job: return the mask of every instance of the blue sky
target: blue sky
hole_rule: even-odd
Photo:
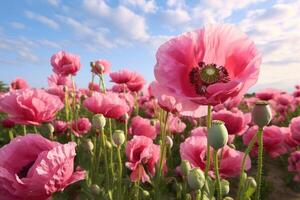
[[[65,50],[80,55],[82,68],[76,79],[77,84],[82,87],[86,86],[91,76],[89,62],[96,59],[106,59],[111,62],[113,71],[121,69],[125,67],[143,74],[149,83],[153,78],[153,67],[155,63],[155,53],[158,46],[171,37],[186,31],[196,29],[208,23],[234,23],[242,30],[249,34],[263,54],[263,61],[259,80],[252,90],[268,87],[274,87],[291,90],[294,84],[300,84],[300,17],[300,1],[266,0],[203,0],[199,1],[193,0],[168,0],[164,1],[152,0],[74,0],[70,1],[56,0],[9,0],[1,1],[0,12],[0,80],[8,83],[16,77],[24,77],[33,87],[47,86],[47,77],[53,72],[49,62],[51,55],[60,50]]]

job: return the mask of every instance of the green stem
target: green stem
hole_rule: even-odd
[[[207,142],[206,156],[205,173],[205,181],[206,181],[208,177],[208,173],[210,168],[210,147],[208,143]],[[207,110],[206,125],[207,129],[211,127],[212,115],[212,106],[210,105],[208,105],[207,109],[209,110]],[[201,190],[201,200],[203,200],[204,195],[205,183]]]
[[[103,76],[101,73],[99,76],[100,78],[102,90],[103,93],[106,93],[106,89],[104,81]]]
[[[94,89],[94,81],[95,75],[96,74],[92,73],[92,81],[91,79],[92,84],[91,91],[93,95]]]
[[[200,200],[201,196],[200,192],[201,193],[200,189],[199,191],[198,189],[196,192],[196,200]]]
[[[258,162],[256,179],[257,183],[257,191],[255,197],[256,200],[259,200],[260,198],[261,182],[262,173],[263,161],[263,129],[261,128],[260,127],[257,133],[258,137]]]
[[[23,129],[23,135],[25,136],[27,133],[26,125],[22,125]]]
[[[239,181],[240,179],[237,193],[237,200],[241,199],[241,193],[242,185],[243,185],[245,180],[243,178],[243,174],[245,169],[245,165],[247,157],[250,153],[254,145],[257,140],[257,134],[255,134],[248,145],[245,151],[241,166],[240,174]]]
[[[138,93],[136,92],[134,92],[134,97],[135,105],[134,109],[135,107],[135,115],[138,116],[139,114],[139,110],[138,97]]]
[[[123,198],[122,191],[122,173],[123,175],[122,166],[121,151],[121,146],[118,146],[117,149],[118,164],[119,166],[119,175],[118,180],[119,178],[118,187],[118,193],[117,191],[118,199],[121,200]]]
[[[220,177],[219,173],[218,160],[218,156],[217,154],[218,150],[214,150],[214,154],[213,152],[214,158],[214,165],[216,180],[216,184],[217,196],[217,200],[222,200],[221,187]]]
[[[33,126],[34,131],[37,135],[38,132],[36,126]]]
[[[66,91],[65,89],[65,100],[64,98],[65,102],[65,112],[66,122],[69,122],[69,100],[68,89],[69,88],[65,87]]]
[[[124,146],[126,147],[128,136],[128,121],[127,116],[124,123],[124,128],[125,138],[125,142]]]
[[[110,185],[109,183],[109,179],[110,175],[109,177],[108,166],[107,155],[106,140],[104,132],[104,130],[105,129],[101,128],[101,134],[100,134],[103,151],[104,159],[104,163],[105,175],[106,181],[105,188],[106,186],[106,191],[108,191],[108,186]]]
[[[14,137],[13,130],[11,129],[9,129],[9,133],[8,131],[10,142]]]
[[[109,167],[111,175],[112,181],[112,183],[114,178],[113,163],[113,149],[114,148],[110,149],[109,153],[110,159],[110,163]],[[113,143],[112,138],[112,123],[110,117],[109,120],[109,132],[108,139],[112,146]]]

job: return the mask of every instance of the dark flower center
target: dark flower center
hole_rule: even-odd
[[[30,168],[33,166],[34,162],[33,160],[32,162],[31,162],[26,165],[22,167],[18,174],[17,174],[20,179],[28,176],[27,175],[27,174]]]
[[[206,64],[203,62],[199,62],[197,66],[192,69],[189,74],[189,77],[190,83],[194,85],[196,93],[200,95],[204,95],[206,92],[208,86],[217,83],[225,83],[229,81],[230,80],[228,72],[226,68],[222,66],[218,66],[215,64]]]

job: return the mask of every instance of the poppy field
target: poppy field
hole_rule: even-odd
[[[234,26],[226,24],[214,24],[176,36],[159,46],[156,53],[156,63],[152,70],[156,79],[149,83],[139,73],[126,69],[115,71],[110,61],[100,58],[89,63],[81,63],[80,56],[66,51],[60,51],[53,54],[49,60],[53,73],[47,77],[48,87],[38,88],[30,86],[25,79],[20,77],[0,86],[0,200],[59,200],[63,199],[78,200],[94,200],[98,199],[117,200],[167,199],[198,200],[221,200],[300,199],[300,85],[296,85],[291,91],[285,91],[274,88],[266,88],[250,93],[249,89],[257,83],[261,66],[262,55],[251,38]],[[74,78],[82,67],[90,67],[90,77],[86,77],[86,88],[78,87]]]

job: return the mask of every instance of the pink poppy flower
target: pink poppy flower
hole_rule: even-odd
[[[128,89],[132,92],[138,92],[143,89],[143,88],[146,83],[145,79],[140,75],[136,73],[133,73],[131,79],[126,84]]]
[[[4,119],[1,121],[2,126],[5,128],[13,128],[15,125],[14,121],[13,121],[8,118]]]
[[[278,127],[274,125],[266,127],[264,127],[263,132],[263,141],[264,149],[272,158],[277,157],[287,152],[287,149],[285,143],[285,136],[280,127]],[[253,137],[257,132],[258,128],[257,126],[252,126],[254,127],[249,128],[247,132],[243,135],[243,144],[248,145]],[[253,148],[251,154],[253,156],[257,155],[257,143],[256,143]]]
[[[88,133],[91,128],[91,124],[88,118],[81,118],[79,119],[78,119],[72,122],[71,125],[72,132],[78,137],[80,137]]]
[[[118,85],[112,85],[114,86],[110,89],[114,92],[119,93],[127,93],[129,90],[127,86],[125,85],[127,84],[116,84]]]
[[[289,126],[291,131],[291,135],[294,140],[298,142],[299,145],[300,143],[300,116],[298,117],[296,117],[292,119]]]
[[[199,127],[195,128],[192,130],[191,131],[191,136],[207,136],[207,128],[205,127]]]
[[[88,86],[89,90],[92,91],[101,92],[101,90],[98,84],[90,82]]]
[[[207,107],[205,106],[200,106],[200,105],[181,97],[182,96],[174,96],[174,94],[166,88],[162,87],[158,82],[155,81],[151,83],[150,88],[151,94],[157,98],[158,99],[160,99],[163,95],[170,96],[174,97],[176,100],[176,104],[181,104],[181,109],[179,113],[184,116],[188,116],[192,117],[197,118],[207,115]]]
[[[282,94],[277,96],[276,96],[275,100],[278,104],[283,106],[287,106],[291,104],[293,100],[293,96],[292,96],[288,94]]]
[[[158,102],[159,106],[168,112],[177,113],[179,113],[180,112],[182,108],[182,104],[176,101],[176,99],[172,96],[170,96],[163,94],[162,95],[158,97]]]
[[[294,90],[293,95],[295,98],[300,97],[300,89],[299,89],[295,91]]]
[[[58,120],[56,122],[55,120],[53,124],[55,132],[58,133],[64,133],[68,128],[68,123],[64,121]]]
[[[255,84],[258,78],[259,68],[261,61],[261,55],[256,48],[253,42],[249,39],[247,35],[241,32],[232,25],[209,25],[201,29],[194,31],[185,33],[168,41],[159,47],[156,56],[157,62],[155,66],[155,75],[156,79],[161,86],[172,93],[175,98],[179,96],[189,101],[203,105],[216,105],[225,101],[229,98],[233,98],[237,96],[243,96],[250,87]]]
[[[73,90],[73,85],[72,81],[70,77],[62,76],[55,74],[53,74],[48,77],[48,84],[50,88],[53,87],[61,87],[62,90],[64,85],[65,86],[68,87],[69,90]],[[75,87],[76,89],[76,86]]]
[[[112,82],[119,84],[125,84],[131,80],[133,75],[133,73],[126,69],[125,70],[121,70],[117,72],[113,72],[109,74],[110,77]]]
[[[64,190],[68,186],[78,181],[82,180],[85,176],[85,172],[79,169],[74,172],[74,158],[76,154],[75,149],[77,143],[71,142],[66,144],[62,144],[50,141],[37,134],[29,134],[22,137],[18,136],[9,143],[0,149],[0,199],[5,200],[11,199],[16,200],[45,200],[51,197],[53,193]]]
[[[255,95],[258,99],[266,101],[273,99],[278,95],[280,95],[281,91],[276,89],[271,88],[267,88],[256,92]]]
[[[102,114],[106,117],[110,118],[114,118],[116,119],[122,116],[129,111],[129,107],[124,99],[121,98],[115,93],[108,92],[104,94],[102,93],[94,92],[92,96],[87,98],[84,102],[83,104],[87,109],[95,114]]]
[[[0,106],[3,111],[7,113],[9,118],[17,124],[22,124],[26,125],[28,124],[35,125],[39,125],[44,122],[48,122],[53,120],[56,113],[64,107],[64,105],[58,97],[53,95],[49,94],[43,90],[39,89],[26,89],[24,90],[19,90],[12,92],[8,93],[7,95],[0,99]]]
[[[172,115],[174,114],[169,114],[167,121],[167,130],[171,133],[175,134],[176,133],[181,133],[185,130],[186,126],[186,124],[184,122],[183,123],[179,117]]]
[[[228,131],[228,134],[233,135],[241,135],[248,129],[248,125],[251,121],[251,114],[249,113],[245,114],[239,110],[238,110],[235,112],[233,112],[225,110],[220,110],[222,111],[214,112],[213,113],[213,119],[216,120],[220,120],[224,122],[226,127]]]
[[[159,145],[155,145],[151,139],[147,137],[143,136],[134,136],[133,139],[128,142],[126,146],[126,150],[125,150],[128,161],[127,163],[126,161],[126,167],[132,170],[130,177],[131,181],[136,181],[140,180],[143,182],[150,181],[150,179],[149,175],[154,176],[155,174],[155,165],[158,163],[160,155],[160,149]],[[149,172],[149,174],[146,173]]]
[[[292,137],[291,131],[289,127],[280,127],[281,131],[284,135],[285,139],[284,138],[284,142],[286,145],[287,150],[290,151],[294,149],[298,146],[299,143],[295,140]]]
[[[223,150],[220,150],[218,153],[220,158],[222,152],[222,158],[220,162],[220,166],[219,169],[221,177],[226,178],[231,177],[235,177],[239,175],[240,173],[241,168],[242,160],[244,156],[244,153],[231,148],[228,146],[224,146]],[[250,169],[251,167],[251,161],[249,157],[250,156],[247,156],[245,164],[245,169],[246,171]]]
[[[132,119],[130,128],[129,129],[129,133],[132,135],[140,135],[145,136],[152,139],[155,139],[157,135],[157,132],[155,126],[151,125],[151,123],[149,119],[146,119],[139,116],[137,116]]]
[[[12,81],[10,85],[10,89],[11,91],[14,90],[25,89],[29,88],[29,85],[26,80],[25,80],[21,78],[16,78],[16,79]]]
[[[105,60],[98,60],[94,62],[92,68],[92,72],[96,74],[104,74],[109,72],[111,65],[111,63],[109,61]]]
[[[66,76],[71,75],[75,76],[77,72],[80,68],[81,67],[80,60],[79,56],[63,51],[59,51],[51,57],[51,64],[55,73],[61,76]]]
[[[288,171],[291,172],[295,172],[296,174],[294,178],[294,180],[300,182],[300,151],[296,151],[292,153],[291,153],[288,159]]]

